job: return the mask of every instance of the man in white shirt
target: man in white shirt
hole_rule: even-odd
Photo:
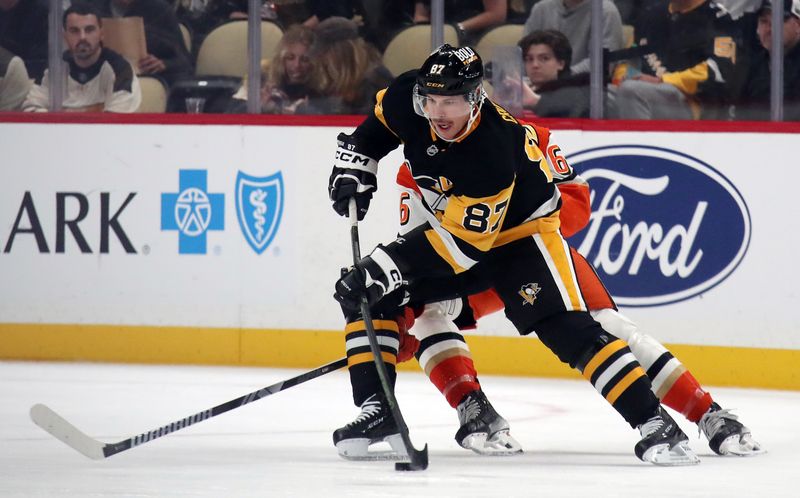
[[[29,79],[26,67],[23,60],[0,46],[0,111],[13,111],[20,110],[23,101],[31,86],[31,80]]]
[[[117,112],[124,113],[136,112],[141,102],[141,92],[138,80],[130,64],[119,54],[102,46],[102,25],[99,13],[94,6],[87,4],[75,3],[64,12],[63,22],[65,43],[68,47],[63,56],[66,64],[63,105],[65,111]],[[49,71],[46,70],[40,82],[33,85],[23,105],[23,110],[31,112],[44,112],[48,111],[50,78]]]

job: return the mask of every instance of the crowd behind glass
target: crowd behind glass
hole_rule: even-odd
[[[626,119],[800,120],[800,0],[765,0],[367,0],[0,0],[0,111],[178,112],[300,114],[364,114],[370,111],[375,94],[401,72],[422,62],[432,46],[442,41],[476,47],[487,65],[486,90],[490,97],[516,115],[526,117],[598,117]]]

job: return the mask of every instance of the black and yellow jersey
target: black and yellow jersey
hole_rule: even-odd
[[[402,145],[408,171],[412,176],[431,215],[428,223],[411,231],[387,248],[406,278],[442,276],[464,272],[476,264],[493,248],[538,232],[558,230],[560,198],[534,127],[522,125],[506,111],[487,99],[468,133],[454,142],[443,141],[434,133],[427,119],[415,113],[412,102],[416,70],[400,75],[387,89],[378,93],[374,112],[352,134],[362,152],[378,160],[398,146]]]
[[[667,0],[657,0],[642,11],[635,32],[635,40],[638,45],[651,47],[652,51],[638,60],[642,73],[660,77],[665,82],[678,88],[686,95],[708,103],[715,102],[730,102],[739,86],[746,64],[742,64],[743,52],[742,34],[738,25],[721,5],[709,0],[694,0],[683,10],[678,10]]]

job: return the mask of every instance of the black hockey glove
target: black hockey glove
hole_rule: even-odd
[[[379,245],[370,255],[360,260],[355,266],[348,269],[336,283],[334,297],[345,310],[359,310],[362,295],[366,295],[370,306],[378,302],[385,296],[401,288],[404,283],[399,269],[390,256],[384,251],[383,246]],[[404,295],[396,305],[402,305],[407,299]]]
[[[338,146],[328,188],[330,201],[333,201],[333,209],[341,216],[348,216],[348,204],[351,197],[356,199],[358,221],[362,220],[367,212],[373,193],[377,188],[377,161],[362,153],[354,138],[341,132],[337,138]]]

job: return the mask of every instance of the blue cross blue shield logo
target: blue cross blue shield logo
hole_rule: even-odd
[[[238,220],[243,233],[248,243],[257,254],[263,253],[276,235],[280,223],[283,207],[284,188],[281,172],[265,177],[255,177],[239,171],[236,180],[236,206]]]
[[[179,254],[206,254],[206,234],[208,230],[224,230],[224,193],[209,193],[207,187],[207,170],[180,170],[179,177],[179,191],[175,193],[161,193],[161,230],[179,230]]]

